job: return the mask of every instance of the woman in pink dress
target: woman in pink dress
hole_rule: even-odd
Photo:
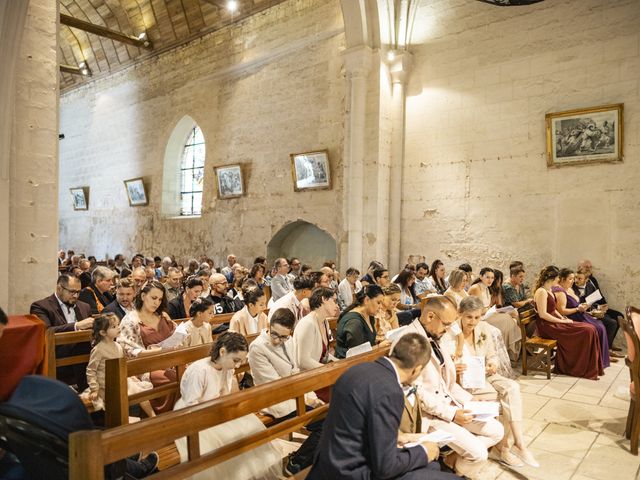
[[[175,324],[166,313],[167,307],[167,301],[164,287],[159,281],[150,281],[145,284],[135,299],[135,308],[124,317],[121,322],[121,332],[117,341],[122,346],[127,358],[134,358],[144,355],[160,352],[161,348],[159,344],[171,336],[176,328]],[[150,372],[150,380],[154,387],[160,386],[177,380],[175,369],[169,369]],[[153,400],[152,405],[157,413],[172,410],[174,401],[174,394],[169,396]]]
[[[592,324],[576,322],[560,314],[556,309],[556,301],[551,289],[558,284],[559,270],[554,266],[548,266],[541,271],[536,282],[534,300],[539,319],[535,324],[540,337],[557,340],[556,373],[596,380],[603,374],[602,363],[600,357],[600,346],[596,329]]]

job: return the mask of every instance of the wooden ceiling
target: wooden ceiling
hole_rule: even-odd
[[[99,78],[149,56],[168,50],[278,4],[285,0],[237,0],[238,8],[233,14],[226,8],[227,0],[60,0],[60,13],[96,25],[134,37],[146,32],[153,49],[141,48],[60,24],[60,64],[77,67],[85,60],[94,77],[88,77],[64,72],[60,72],[60,88],[63,93],[94,78]]]

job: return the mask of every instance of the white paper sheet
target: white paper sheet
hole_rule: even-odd
[[[602,299],[603,298],[599,289],[598,289],[592,293],[585,298],[585,302],[590,305]]]
[[[497,312],[495,305],[491,307],[490,307],[483,317],[482,320],[486,320]]]
[[[457,336],[462,333],[462,330],[457,321],[456,321],[452,323],[449,330],[449,333],[454,336]]]
[[[406,448],[410,448],[418,445],[426,441],[436,443],[440,446],[445,445],[454,440],[455,440],[455,436],[446,431],[440,430],[435,430],[422,436],[415,442],[408,443],[403,446]]]
[[[480,356],[463,356],[462,362],[467,366],[466,370],[462,373],[462,387],[466,389],[473,389],[484,388],[486,375],[485,368],[485,358]]]
[[[486,421],[499,415],[499,403],[490,401],[470,401],[464,404],[464,410],[469,410],[474,417],[474,420],[481,421]]]
[[[172,335],[163,341],[158,344],[162,349],[172,349],[176,347],[181,346],[183,341],[187,335],[185,322],[182,322],[174,331]]]
[[[353,347],[347,350],[346,354],[346,358],[349,358],[356,355],[372,351],[372,347],[370,343],[368,342],[364,342],[364,343],[355,347]]]
[[[385,333],[385,338],[392,343],[398,339],[407,329],[407,326],[403,326],[398,328],[390,330]]]
[[[497,313],[509,313],[515,310],[515,309],[513,306],[509,305],[504,307],[503,307],[496,310]]]

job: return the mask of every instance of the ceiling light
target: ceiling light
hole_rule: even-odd
[[[91,75],[91,71],[86,61],[84,61],[80,63],[78,67],[79,68],[82,75],[89,76]]]
[[[150,44],[149,38],[146,31],[141,33],[136,37],[144,44],[145,47],[148,47]]]
[[[393,50],[389,50],[387,53],[387,59],[390,63],[391,62],[395,60],[395,53]]]
[[[237,0],[228,0],[226,8],[231,12],[235,12],[238,8],[238,4]]]

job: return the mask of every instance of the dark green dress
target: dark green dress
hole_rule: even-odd
[[[369,316],[369,322],[371,328],[367,325],[366,320],[358,313],[354,311],[350,311],[339,320],[336,333],[337,337],[336,342],[336,358],[345,358],[347,350],[367,342],[374,346],[376,341],[375,317]]]

